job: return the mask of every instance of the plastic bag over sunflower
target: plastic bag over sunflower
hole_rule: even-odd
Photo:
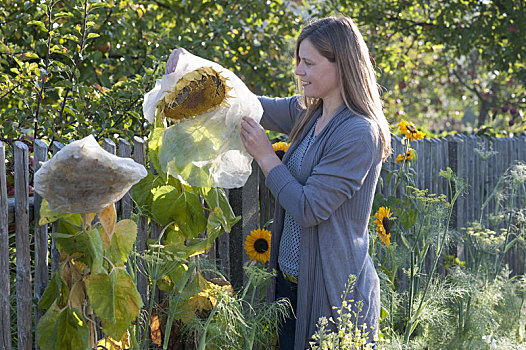
[[[235,188],[244,186],[252,170],[251,165],[252,158],[245,149],[240,138],[241,116],[248,116],[259,122],[264,111],[257,98],[235,74],[216,63],[191,54],[184,50],[179,57],[174,72],[165,75],[156,81],[155,87],[144,96],[143,114],[150,123],[154,123],[153,142],[158,159],[158,165],[162,172],[172,176],[187,184],[202,187],[212,187]]]
[[[93,136],[91,135],[80,140],[75,141],[67,145],[48,161],[43,164],[35,174],[34,182],[36,192],[48,201],[49,207],[52,211],[63,213],[98,213],[122,198],[131,187],[147,175],[147,171],[142,165],[135,162],[131,159],[118,157],[102,149]]]

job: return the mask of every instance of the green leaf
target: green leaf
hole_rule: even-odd
[[[162,136],[164,132],[164,127],[155,127],[151,132],[149,136],[149,140],[148,142],[150,161],[157,173],[162,174],[164,173],[161,168],[159,161],[159,150],[162,144]]]
[[[109,248],[107,250],[107,257],[111,260],[114,265],[119,264],[126,262],[130,253],[132,249],[137,236],[137,226],[135,222],[131,220],[121,220],[116,224]]]
[[[57,337],[55,349],[59,350],[80,349],[90,350],[89,341],[90,332],[86,321],[80,312],[77,310],[67,307],[61,312],[57,322]]]
[[[90,301],[97,316],[101,319],[104,332],[111,337],[115,339],[120,339],[130,324],[139,314],[142,304],[142,300],[131,278],[124,268],[117,267],[109,274],[93,274],[86,279],[86,290]]]
[[[98,8],[105,7],[109,7],[109,4],[104,2],[93,2],[95,3],[90,3],[90,10],[92,10]]]
[[[36,25],[43,31],[47,33],[48,31],[43,22],[36,20],[32,20],[27,23],[29,25]]]
[[[212,210],[209,216],[207,228],[213,228],[218,223],[220,223],[225,232],[229,233],[232,227],[241,217],[236,217],[223,189],[219,188],[194,188],[194,190],[204,198],[208,206]]]
[[[49,309],[54,302],[58,299],[59,304],[64,305],[69,295],[69,289],[65,281],[61,277],[62,271],[62,267],[61,265],[54,274],[50,282],[46,288],[38,303],[38,307],[43,310]]]
[[[167,245],[174,243],[180,244],[184,244],[185,240],[184,236],[177,225],[171,225],[165,230],[164,237],[164,244]]]
[[[154,218],[160,225],[165,226],[172,222],[176,222],[182,233],[188,238],[193,238],[205,230],[207,222],[204,211],[198,196],[194,193],[186,191],[180,193],[172,186],[165,185],[156,189],[153,196],[152,213]]]
[[[87,35],[87,39],[96,38],[100,36],[99,34],[95,33],[90,33]]]
[[[77,234],[82,228],[82,219],[80,215],[81,214],[66,214],[68,215],[62,217],[59,222],[58,225],[58,229],[57,227],[58,232],[68,234]]]
[[[162,186],[166,184],[164,180],[158,175],[155,175],[148,171],[148,175],[142,179],[136,184],[132,188],[132,195],[133,199],[141,209],[147,212],[147,213],[151,212],[151,207],[153,199],[153,193],[155,188]]]
[[[54,350],[56,345],[56,331],[57,321],[60,315],[60,309],[55,302],[51,307],[49,307],[46,313],[39,319],[36,330],[36,336],[38,344],[42,350]]]
[[[38,322],[36,332],[37,342],[42,350],[49,350],[90,349],[89,344],[89,329],[87,323],[82,315],[77,310],[73,310],[68,307],[60,309],[55,302]]]
[[[181,195],[179,191],[174,187],[169,185],[164,185],[159,187],[152,190],[152,203],[151,212],[153,217],[158,224],[165,226],[174,220],[173,218],[175,210],[177,200]]]
[[[39,225],[43,225],[51,223],[63,217],[70,215],[70,214],[59,213],[51,211],[48,204],[47,200],[43,199],[41,204],[40,213]]]
[[[201,202],[198,196],[195,193],[184,191],[176,201],[175,210],[175,220],[182,232],[187,238],[191,238],[195,237],[201,233],[206,229],[207,221]]]
[[[177,283],[181,280],[188,269],[187,265],[181,263],[168,274],[158,281],[158,288],[163,291],[167,292],[171,291],[175,288]],[[180,292],[179,290],[176,292]]]
[[[73,235],[68,238],[56,238],[57,246],[65,251],[68,255],[78,254],[77,260],[86,264],[92,272],[99,272],[102,268],[103,254],[102,241],[100,237],[100,232],[101,228],[99,227],[89,231],[82,231],[77,234]]]
[[[382,305],[380,315],[380,322],[384,320],[389,314],[389,313],[386,308],[385,309]]]
[[[418,218],[417,213],[414,209],[406,209],[402,214],[400,218],[400,221],[406,230],[408,230],[416,224],[417,218]]]

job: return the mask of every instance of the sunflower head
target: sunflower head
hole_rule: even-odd
[[[258,261],[264,264],[270,259],[270,254],[271,232],[265,229],[257,229],[251,231],[250,235],[248,235],[245,241],[244,247],[246,252],[250,259],[254,261]]]
[[[423,139],[425,135],[425,133],[418,131],[415,125],[412,123],[405,120],[401,120],[398,124],[399,129],[401,133],[405,135],[409,140],[413,141]]]
[[[175,87],[160,103],[158,107],[164,114],[168,118],[177,122],[188,120],[193,118],[198,115],[212,110],[224,104],[230,88],[226,85],[226,79],[219,73],[210,67],[203,67],[185,74],[177,83]]]
[[[408,162],[413,160],[413,157],[415,152],[414,150],[410,148],[407,153],[403,154],[399,154],[396,159],[396,162],[399,163],[404,161]]]
[[[290,145],[287,143],[279,141],[273,144],[272,145],[273,148],[276,154],[279,158],[281,161],[285,153],[288,149]]]
[[[378,234],[379,239],[388,247],[390,243],[391,227],[391,223],[390,218],[392,215],[389,208],[384,207],[380,207],[378,211],[375,215],[376,219],[374,222],[376,225],[376,230]]]

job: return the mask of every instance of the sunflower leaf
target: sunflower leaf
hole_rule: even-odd
[[[405,230],[408,230],[416,224],[417,218],[417,212],[413,209],[406,209],[402,214],[400,218],[400,221],[404,227]]]

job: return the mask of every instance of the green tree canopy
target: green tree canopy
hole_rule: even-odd
[[[287,4],[280,0],[242,2],[222,0],[218,1],[176,0],[136,1],[57,0],[43,1],[5,0],[0,6],[0,97],[2,137],[6,140],[15,139],[24,133],[51,140],[65,141],[93,134],[97,137],[124,137],[129,139],[134,135],[145,135],[148,130],[142,118],[142,96],[164,72],[164,63],[173,48],[184,47],[193,53],[215,61],[234,71],[258,94],[289,95],[293,90],[291,38],[295,37],[301,19],[294,14],[296,3]]]
[[[280,96],[294,93],[292,64],[294,40],[306,18],[337,14],[345,14],[353,17],[362,30],[378,70],[388,118],[393,122],[406,117],[436,132],[447,130],[470,130],[470,125],[501,135],[523,132],[526,101],[525,32],[526,2],[516,0],[487,1],[473,0],[423,1],[377,0],[328,0],[321,2],[310,0],[277,0],[241,2],[228,0],[144,0],[140,1],[56,0],[40,1],[5,0],[0,5],[0,123],[3,140],[14,140],[25,134],[62,142],[92,134],[98,138],[144,136],[150,129],[142,117],[142,97],[163,73],[165,61],[173,48],[184,47],[193,53],[217,62],[237,73],[255,93]]]
[[[524,39],[526,27],[526,2],[517,0],[481,1],[477,0],[417,1],[383,0],[329,0],[322,3],[309,5],[309,15],[314,16],[342,13],[353,17],[360,27],[380,72],[380,82],[386,89],[384,95],[387,116],[395,119],[408,118],[419,122],[435,130],[461,129],[461,117],[472,113],[475,125],[479,127],[486,123],[492,125],[496,132],[521,132],[525,124],[521,122],[526,104],[526,43]]]

